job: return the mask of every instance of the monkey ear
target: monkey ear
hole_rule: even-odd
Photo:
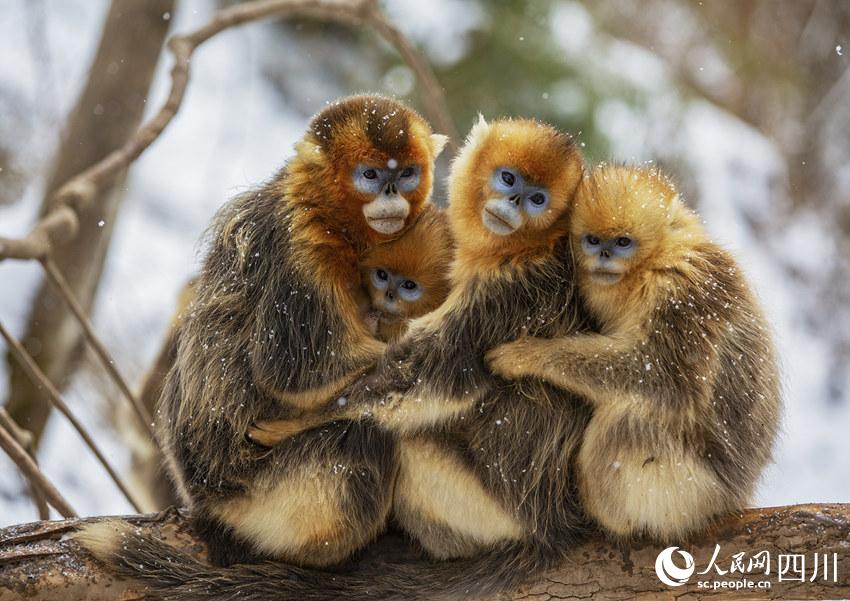
[[[467,144],[471,146],[477,146],[480,141],[489,133],[490,126],[484,118],[483,114],[479,113],[477,122],[474,124],[467,137]]]
[[[448,136],[440,134],[431,134],[431,141],[433,152],[433,159],[440,155],[449,140]]]
[[[321,162],[322,157],[322,151],[319,146],[309,141],[302,139],[295,144],[295,149],[297,155],[311,163]]]
[[[682,202],[680,194],[677,193],[667,197],[664,201],[666,205],[666,213],[668,224],[672,225],[676,222],[684,206]]]

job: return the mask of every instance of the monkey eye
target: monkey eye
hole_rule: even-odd
[[[411,280],[405,280],[401,285],[401,287],[407,290],[415,290],[418,286],[416,282]]]
[[[377,178],[377,172],[375,169],[369,168],[371,169],[366,169],[363,173],[363,177],[367,179],[372,180]]]
[[[585,236],[585,240],[588,245],[595,246],[600,244],[600,239],[592,234],[589,234]]]
[[[505,184],[509,186],[513,186],[516,180],[515,176],[509,171],[503,170],[500,175],[501,179]]]
[[[536,192],[529,197],[529,200],[535,205],[540,206],[546,203],[546,196],[541,192]]]
[[[389,277],[387,272],[382,269],[377,269],[376,272],[376,276],[379,280],[383,281],[387,281]]]
[[[622,236],[617,238],[616,245],[623,248],[626,248],[632,245],[632,239],[626,236]]]
[[[408,166],[403,169],[400,174],[400,177],[405,178],[407,178],[413,176],[415,172],[415,170],[412,166]]]

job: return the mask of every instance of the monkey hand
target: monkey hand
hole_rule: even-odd
[[[247,432],[247,436],[250,441],[263,447],[272,447],[294,436],[319,425],[323,423],[318,415],[292,419],[262,420],[254,422]]]
[[[370,310],[365,313],[364,318],[364,322],[369,333],[373,336],[377,335],[379,325],[383,315],[379,312],[374,310]]]
[[[522,377],[535,375],[538,371],[535,367],[535,357],[539,352],[541,345],[545,344],[546,340],[530,337],[526,337],[500,345],[486,353],[485,360],[493,373],[507,379],[517,379]]]

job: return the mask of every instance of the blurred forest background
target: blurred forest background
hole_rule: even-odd
[[[714,238],[735,252],[760,295],[775,328],[783,365],[787,407],[782,440],[756,500],[761,505],[809,501],[850,501],[850,258],[850,2],[801,0],[607,0],[580,2],[573,0],[387,0],[382,4],[390,18],[426,55],[443,86],[456,127],[465,134],[477,114],[534,116],[575,133],[590,160],[657,161],[676,177],[688,201],[702,213]],[[310,115],[334,98],[356,91],[380,91],[419,104],[414,73],[374,32],[309,20],[251,24],[222,33],[197,50],[186,103],[165,133],[83,220],[81,236],[56,256],[123,372],[138,383],[158,352],[180,289],[197,266],[201,235],[213,212],[231,196],[270,176],[288,158]],[[64,181],[117,146],[165,99],[171,58],[160,49],[167,33],[194,30],[230,1],[203,0],[5,0],[0,19],[0,236],[21,237],[44,209],[44,199]],[[76,324],[44,285],[38,264],[11,261],[0,264],[0,321],[24,342],[110,457],[144,491],[164,477],[138,468],[145,441],[119,394],[82,344]],[[0,404],[34,436],[41,468],[82,514],[128,512],[130,508],[62,417],[50,413],[42,393],[31,386],[10,358],[0,361]],[[0,455],[0,526],[38,518],[14,464]],[[442,180],[435,199],[445,201]]]

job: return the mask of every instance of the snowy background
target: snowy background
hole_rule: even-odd
[[[784,371],[786,412],[775,464],[766,473],[755,500],[760,506],[815,501],[850,501],[850,443],[848,241],[850,226],[850,89],[848,16],[819,15],[814,4],[808,13],[789,1],[741,23],[717,22],[687,2],[603,3],[590,8],[581,2],[495,3],[455,0],[387,0],[386,11],[426,53],[445,86],[459,130],[465,133],[478,109],[490,117],[515,113],[547,119],[577,134],[591,160],[659,161],[678,178],[689,202],[701,211],[713,236],[736,254],[759,294],[774,325]],[[334,28],[266,23],[246,26],[217,36],[195,54],[191,84],[182,110],[166,132],[132,168],[95,308],[94,321],[124,373],[136,382],[157,351],[180,288],[197,267],[200,235],[215,210],[229,197],[269,177],[288,158],[310,115],[327,101],[353,91],[376,90],[416,101],[415,83],[409,70],[369,32],[353,34]],[[6,0],[0,8],[0,144],[10,157],[0,176],[7,195],[0,204],[0,236],[19,237],[33,224],[63,122],[85,80],[108,4],[105,0]],[[81,514],[119,513],[132,511],[62,417],[51,417],[38,456],[43,469]],[[71,381],[65,396],[116,465],[128,467],[129,455],[121,433],[121,415],[108,408],[102,376],[89,359]],[[41,274],[35,263],[0,263],[0,320],[20,337]],[[768,53],[762,68],[719,51],[725,42],[760,39],[755,27],[770,27],[771,19],[802,20],[794,46]],[[15,466],[0,455],[0,526],[35,519],[36,515]],[[823,67],[826,80],[815,98],[789,92],[782,70],[784,62]],[[217,6],[213,0],[181,0],[171,20],[173,31],[186,31],[205,23]],[[162,59],[147,104],[149,112],[160,105],[168,88],[169,58]],[[0,403],[7,393],[7,364],[0,360]]]

